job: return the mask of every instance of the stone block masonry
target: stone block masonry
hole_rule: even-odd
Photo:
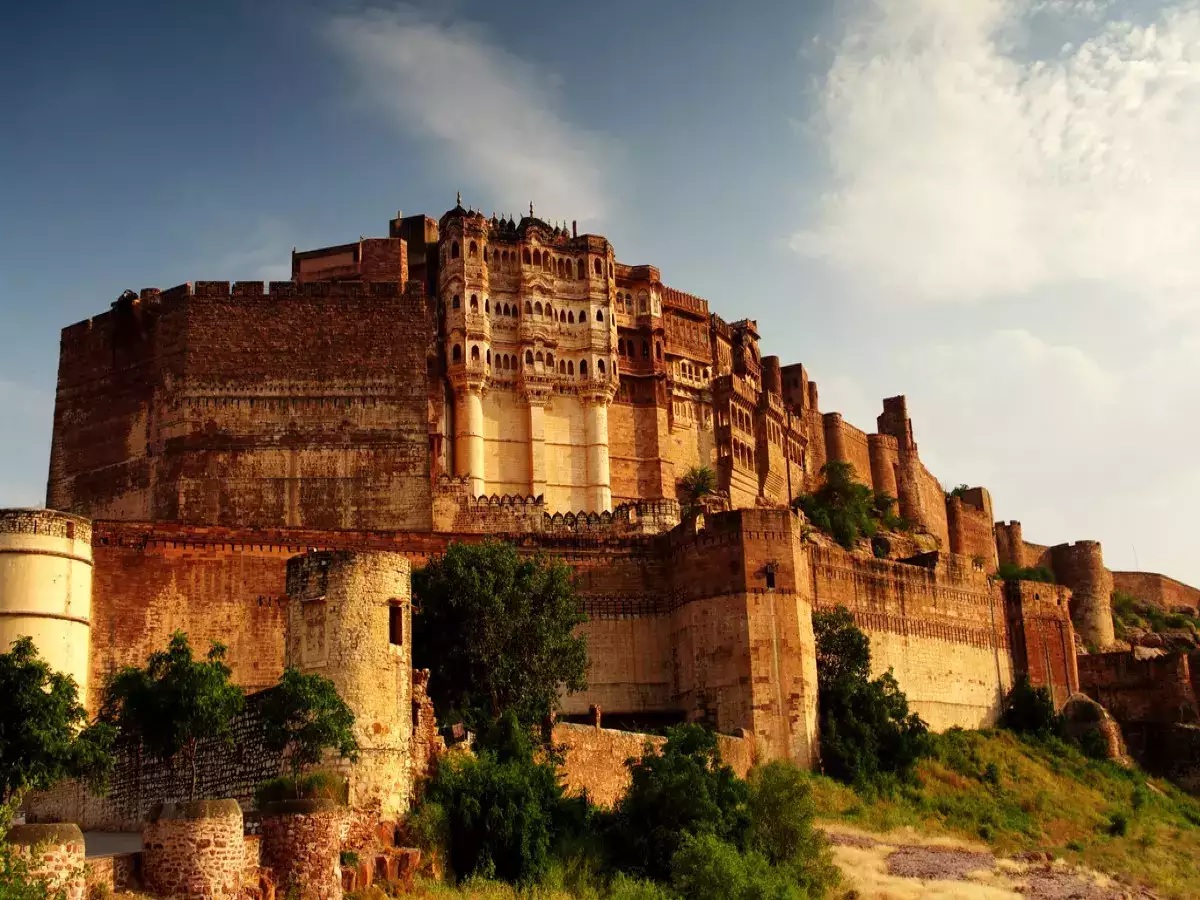
[[[31,874],[46,881],[52,890],[59,891],[64,900],[86,900],[85,846],[82,831],[74,824],[16,825],[4,836],[4,840],[15,847],[18,854],[26,858]]]
[[[339,857],[344,811],[330,801],[299,800],[274,802],[262,813],[262,857],[264,864],[274,872],[280,894],[286,897],[293,893],[308,900],[342,900],[342,877]]]
[[[243,819],[240,807],[235,800],[212,800],[178,804],[164,804],[154,810],[143,830],[143,874],[147,887],[154,896],[169,900],[232,900],[239,897],[244,863]]]

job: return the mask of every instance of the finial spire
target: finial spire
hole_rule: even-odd
[[[534,216],[534,205],[532,201],[530,201],[529,208],[529,214],[532,219]]]
[[[459,192],[456,192],[456,206],[461,206],[461,191],[457,191]]]

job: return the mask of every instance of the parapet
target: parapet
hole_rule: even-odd
[[[92,536],[92,525],[90,520],[85,517],[50,509],[34,508],[10,508],[0,510],[0,534],[16,534],[56,538],[77,541],[90,547]]]

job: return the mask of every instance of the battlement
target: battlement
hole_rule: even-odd
[[[706,299],[663,285],[661,289],[661,295],[664,306],[686,311],[707,318],[709,314],[709,308]]]
[[[90,543],[92,539],[92,525],[90,520],[84,517],[54,510],[38,508],[8,508],[0,510],[0,534],[28,535],[58,538]]]

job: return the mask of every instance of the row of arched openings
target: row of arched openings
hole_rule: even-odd
[[[539,363],[551,371],[555,370],[555,358],[553,354],[540,351],[525,350],[524,359],[526,366],[532,367]],[[518,355],[496,354],[496,369],[502,371],[516,370],[518,366]],[[575,361],[559,359],[558,364],[558,374],[572,376],[576,374]],[[451,350],[451,361],[456,364],[461,363],[463,359],[463,347],[456,343]],[[477,363],[481,360],[479,345],[473,345],[470,350],[470,361]],[[587,377],[589,369],[587,360],[579,360],[578,373],[580,377]],[[602,375],[606,374],[606,362],[602,359],[597,359],[595,365],[597,374]],[[484,353],[485,364],[491,369],[493,361],[492,353],[490,349]]]
[[[560,310],[556,312],[550,303],[543,305],[540,301],[533,302],[526,300],[524,306],[525,314],[531,316],[546,317],[569,324],[573,324],[577,321],[573,310],[564,311]],[[498,303],[496,310],[497,315],[516,318],[518,311],[517,304]],[[479,302],[478,295],[472,294],[469,301],[469,309],[474,312],[479,312]],[[460,309],[462,305],[461,295],[454,294],[452,300],[452,309]],[[491,313],[490,302],[486,297],[483,302],[483,313]],[[596,310],[596,322],[604,322],[603,310]],[[580,311],[578,321],[582,324],[586,319],[586,314]]]
[[[585,278],[587,273],[587,267],[585,258],[572,259],[565,257],[555,257],[549,252],[525,247],[520,258],[524,265],[537,267],[563,278],[575,277],[581,280]],[[493,247],[490,261],[491,265],[505,271],[516,271],[518,258],[517,251],[502,250]],[[473,240],[468,243],[467,256],[472,259],[479,258],[480,253],[478,243]],[[462,255],[459,241],[452,241],[450,247],[450,259],[458,259]],[[593,271],[596,276],[602,276],[604,272],[604,263],[597,257],[593,262]]]

